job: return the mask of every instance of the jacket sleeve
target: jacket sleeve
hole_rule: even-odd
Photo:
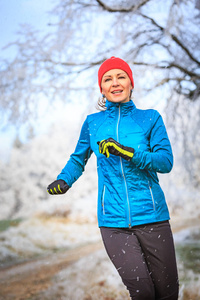
[[[71,154],[70,158],[65,166],[57,177],[57,179],[61,179],[63,180],[71,187],[74,182],[81,176],[85,168],[85,166],[92,153],[92,151],[90,145],[90,140],[89,129],[87,119],[86,119],[82,127],[79,139],[74,152],[75,153]]]
[[[168,173],[171,171],[173,164],[173,157],[171,145],[168,137],[164,123],[160,114],[156,111],[154,111],[153,124],[149,136],[150,148],[150,152],[146,151],[138,150],[136,149],[133,156],[132,161],[138,168],[143,169],[149,170],[161,173]]]

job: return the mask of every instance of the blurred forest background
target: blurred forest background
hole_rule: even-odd
[[[193,249],[179,248],[182,281],[180,299],[188,299],[187,295],[193,293],[193,300],[200,298],[200,258],[197,254],[200,248],[197,238],[191,242],[191,236],[200,237],[199,225],[192,229],[188,229],[200,216],[200,90],[200,0],[128,0],[124,1],[114,0],[54,0],[46,10],[50,20],[43,29],[28,23],[19,25],[16,29],[16,37],[0,50],[0,129],[2,134],[9,133],[10,128],[14,129],[15,135],[10,149],[1,141],[0,171],[0,214],[1,236],[0,259],[2,266],[21,261],[44,252],[87,242],[93,242],[99,239],[96,221],[96,209],[97,187],[96,164],[94,156],[89,161],[84,174],[67,194],[58,198],[49,196],[45,187],[54,180],[67,161],[76,144],[82,124],[87,114],[96,112],[96,103],[100,95],[97,83],[97,74],[100,64],[106,59],[112,56],[121,57],[129,63],[133,71],[135,85],[133,100],[138,108],[146,109],[151,108],[157,109],[163,116],[172,145],[174,156],[174,168],[170,174],[160,176],[161,186],[165,192],[175,229],[177,224],[185,230],[181,237],[185,244],[195,245]],[[184,270],[183,257],[187,251],[197,260],[192,264],[198,267],[198,271],[190,266]],[[85,298],[79,294],[76,299],[105,299],[104,296]],[[114,299],[126,299],[115,295]],[[61,299],[73,299],[68,296]],[[80,235],[80,228],[85,230]],[[191,280],[188,285],[189,276]]]

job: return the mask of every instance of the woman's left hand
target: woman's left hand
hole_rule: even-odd
[[[126,160],[129,161],[131,160],[134,154],[134,150],[133,148],[124,146],[119,143],[112,138],[109,138],[96,143],[99,145],[99,152],[104,155],[108,158],[110,155],[111,154],[118,156],[120,156]]]

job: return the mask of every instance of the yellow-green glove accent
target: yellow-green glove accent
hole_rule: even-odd
[[[109,138],[96,143],[98,143],[99,146],[99,152],[109,158],[110,154],[117,155],[115,156],[120,156],[126,160],[129,161],[131,160],[134,154],[134,150],[133,148],[124,146],[119,143],[112,138]]]
[[[59,179],[60,180],[57,180],[50,184],[47,188],[47,192],[52,195],[55,195],[62,194],[66,193],[69,188],[68,184],[63,180]]]

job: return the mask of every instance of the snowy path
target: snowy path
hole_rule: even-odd
[[[0,299],[3,300],[12,300],[10,299],[20,300],[32,298],[34,296],[39,297],[35,299],[41,299],[39,295],[42,291],[46,290],[53,282],[52,280],[53,276],[60,272],[60,271],[81,258],[102,248],[103,246],[101,242],[86,245],[64,252],[58,254],[54,254],[48,257],[41,259],[35,261],[35,260],[15,266],[11,267],[5,269],[0,271]]]

